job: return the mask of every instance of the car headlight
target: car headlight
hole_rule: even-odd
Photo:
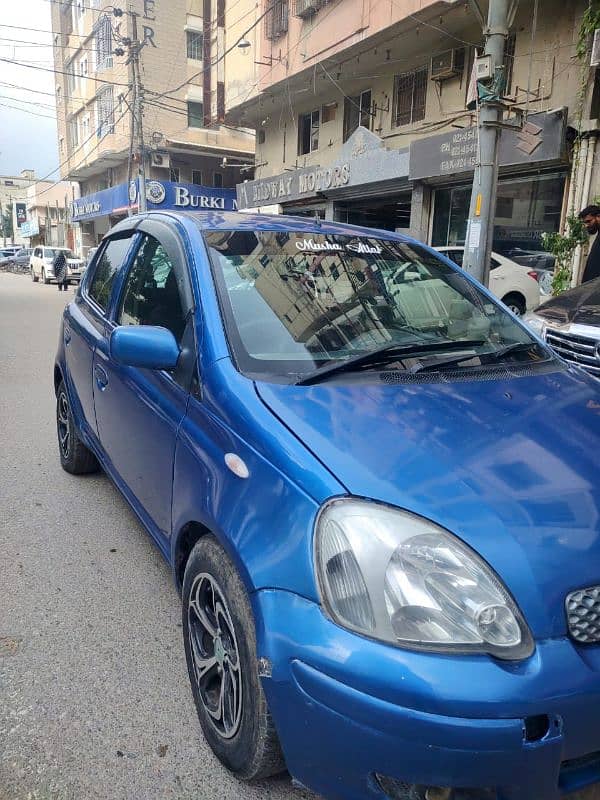
[[[315,561],[322,601],[327,613],[337,624],[369,637],[398,646],[442,652],[482,652],[506,659],[527,658],[533,651],[533,639],[525,622],[510,594],[488,565],[472,550],[455,536],[424,518],[370,501],[355,499],[340,499],[327,504],[320,513],[315,531]]]
[[[534,313],[528,313],[523,315],[521,319],[529,328],[541,338],[544,338],[545,331],[547,326],[547,322],[544,318],[539,316]]]

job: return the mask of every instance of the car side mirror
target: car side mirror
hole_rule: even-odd
[[[176,368],[180,353],[180,349],[172,332],[162,326],[121,326],[116,328],[110,336],[109,347],[111,358],[122,365],[158,370],[168,370]]]

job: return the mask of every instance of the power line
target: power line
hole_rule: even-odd
[[[45,176],[39,179],[39,181],[44,181],[72,160],[73,156],[81,150],[98,134],[95,130],[89,137],[76,148],[72,152],[65,160],[59,163],[59,165]],[[96,145],[89,151],[85,154],[83,159],[71,169],[77,169],[100,145],[103,140],[99,139]],[[124,118],[128,110],[127,108],[113,123],[114,127]],[[62,181],[58,181],[54,181],[52,185],[38,194],[43,194]],[[126,97],[130,93],[131,89],[123,96]]]
[[[21,112],[30,114],[40,118],[50,119],[56,121],[56,117],[40,113],[39,111],[34,111],[27,109],[21,108],[17,106],[13,106],[9,104],[4,103],[0,103],[0,106],[13,110],[21,111]],[[15,99],[14,97],[9,99]]]
[[[66,71],[41,67],[1,57],[0,56],[0,61],[18,66],[35,69],[56,74],[60,74],[68,76],[74,74]],[[125,87],[129,87],[129,84],[112,81],[95,77],[92,78],[92,80],[111,85]]]

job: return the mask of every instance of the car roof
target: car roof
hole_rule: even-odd
[[[428,246],[402,234],[380,229],[362,227],[308,217],[298,217],[289,215],[273,215],[220,211],[201,211],[197,212],[181,211],[152,211],[145,214],[135,215],[117,224],[110,232],[135,227],[143,220],[153,218],[159,219],[186,220],[194,224],[201,232],[238,230],[245,231],[276,231],[336,235],[364,236],[397,240]]]

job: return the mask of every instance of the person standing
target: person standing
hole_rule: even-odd
[[[63,251],[58,251],[54,259],[53,264],[54,274],[58,284],[58,291],[62,290],[67,291],[69,283],[68,278],[67,262],[65,254]]]
[[[596,236],[588,255],[582,278],[582,283],[589,281],[600,276],[600,234],[600,207],[596,205],[590,205],[583,209],[578,216],[583,222],[588,234]]]

